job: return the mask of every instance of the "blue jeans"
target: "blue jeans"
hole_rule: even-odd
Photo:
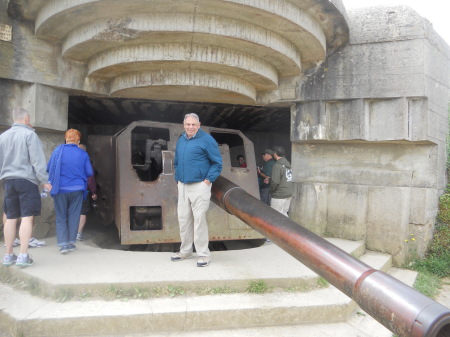
[[[83,191],[74,191],[74,192],[58,194],[53,197],[56,216],[56,230],[58,246],[64,246],[70,244],[74,244],[76,241],[76,235],[77,235],[83,197]]]

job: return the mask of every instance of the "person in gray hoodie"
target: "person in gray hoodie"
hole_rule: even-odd
[[[4,183],[4,198],[3,209],[7,218],[4,228],[4,233],[6,249],[3,265],[9,266],[14,263],[18,266],[24,267],[34,264],[28,252],[28,245],[32,232],[34,216],[40,215],[41,209],[41,202],[39,190],[40,185],[49,192],[52,188],[48,180],[48,176],[46,172],[46,160],[41,142],[31,125],[29,112],[23,108],[14,108],[13,113],[14,123],[11,128],[0,135],[0,178]],[[20,255],[16,256],[13,251],[13,242],[15,238],[17,220],[21,218],[19,233],[21,245],[20,250]]]
[[[281,146],[273,146],[273,156],[276,161],[272,169],[270,183],[271,203],[271,207],[287,217],[293,193],[293,188],[291,164],[285,157],[285,149]]]

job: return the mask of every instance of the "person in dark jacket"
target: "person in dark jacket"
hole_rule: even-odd
[[[83,230],[87,220],[87,215],[90,210],[90,202],[89,197],[94,201],[98,200],[97,199],[97,189],[96,185],[95,174],[89,177],[88,176],[87,186],[87,190],[85,193],[84,198],[82,202],[81,212],[78,229],[77,238],[76,236],[77,241],[84,241]],[[87,151],[87,147],[83,144],[79,144],[79,148],[84,149],[82,150]]]
[[[222,159],[217,142],[212,136],[200,129],[200,123],[198,115],[191,113],[184,116],[184,131],[177,142],[174,161],[175,173],[175,179],[178,185],[178,203],[177,208],[181,241],[180,251],[171,257],[171,261],[179,261],[193,257],[193,243],[198,256],[197,267],[209,266],[210,260],[208,226],[206,220],[206,213],[209,207],[211,194],[211,185],[221,173],[222,167]]]
[[[270,149],[266,149],[262,154],[263,159],[265,163],[261,168],[257,168],[259,188],[260,192],[260,200],[266,204],[270,206],[271,197],[269,192],[270,182],[270,178],[272,171],[273,165],[275,164],[275,160],[273,158],[273,151]]]
[[[70,129],[65,134],[65,139],[66,143],[59,146],[54,150],[46,169],[49,173],[49,180],[53,187],[51,192],[54,202],[56,217],[56,225],[57,243],[60,248],[60,253],[65,254],[76,249],[75,245],[81,211],[82,203],[87,186],[88,177],[93,176],[93,171],[89,156],[87,152],[78,147],[81,138],[81,134],[78,130]]]
[[[273,149],[273,156],[276,161],[272,169],[270,182],[271,204],[270,206],[287,217],[293,193],[293,188],[291,164],[289,162],[285,157],[285,149],[281,146],[275,146]]]

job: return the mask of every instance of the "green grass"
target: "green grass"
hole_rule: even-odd
[[[269,291],[269,287],[265,281],[261,280],[256,280],[258,281],[251,281],[246,290],[246,292],[250,293],[254,293],[258,294],[265,293]]]
[[[431,298],[436,298],[442,285],[442,282],[440,278],[432,274],[425,272],[420,272],[414,284],[414,288],[418,290],[421,293]]]
[[[195,293],[198,295],[216,295],[227,294],[238,293],[239,291],[235,289],[233,289],[229,287],[214,287],[216,288],[205,287],[207,288],[197,289]]]
[[[437,218],[438,222],[435,229],[434,235],[424,259],[412,261],[411,268],[419,272],[418,277],[414,285],[417,290],[431,298],[435,298],[438,294],[439,290],[442,286],[442,279],[450,276],[450,190],[450,184],[444,194],[440,199],[439,210]]]
[[[323,288],[328,287],[329,284],[327,280],[321,277],[319,279],[318,277],[317,284],[319,288]]]
[[[445,193],[440,197],[439,210],[437,218],[438,223],[445,224],[450,224],[450,187],[447,187],[447,189]]]
[[[450,238],[450,228],[448,224],[441,224],[437,226],[434,237],[425,259],[413,261],[411,268],[419,272],[418,276],[414,285],[417,290],[423,294],[431,298],[436,298],[442,286],[442,279],[450,276],[450,250],[449,246]]]
[[[435,276],[439,278],[450,277],[450,225],[443,223],[436,226],[434,237],[428,250],[425,259],[414,261],[411,268],[422,273],[426,273]]]

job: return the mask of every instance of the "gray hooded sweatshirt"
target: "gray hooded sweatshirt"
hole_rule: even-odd
[[[26,125],[18,123],[14,123],[12,127],[0,135],[0,180],[17,179],[25,179],[37,185],[41,184],[48,183],[48,176],[46,170],[46,161],[41,142],[34,130],[30,127]]]
[[[271,175],[270,184],[270,191],[272,198],[277,199],[284,199],[292,197],[293,191],[292,173],[291,169],[291,165],[288,160],[283,157],[277,160],[273,167]]]

